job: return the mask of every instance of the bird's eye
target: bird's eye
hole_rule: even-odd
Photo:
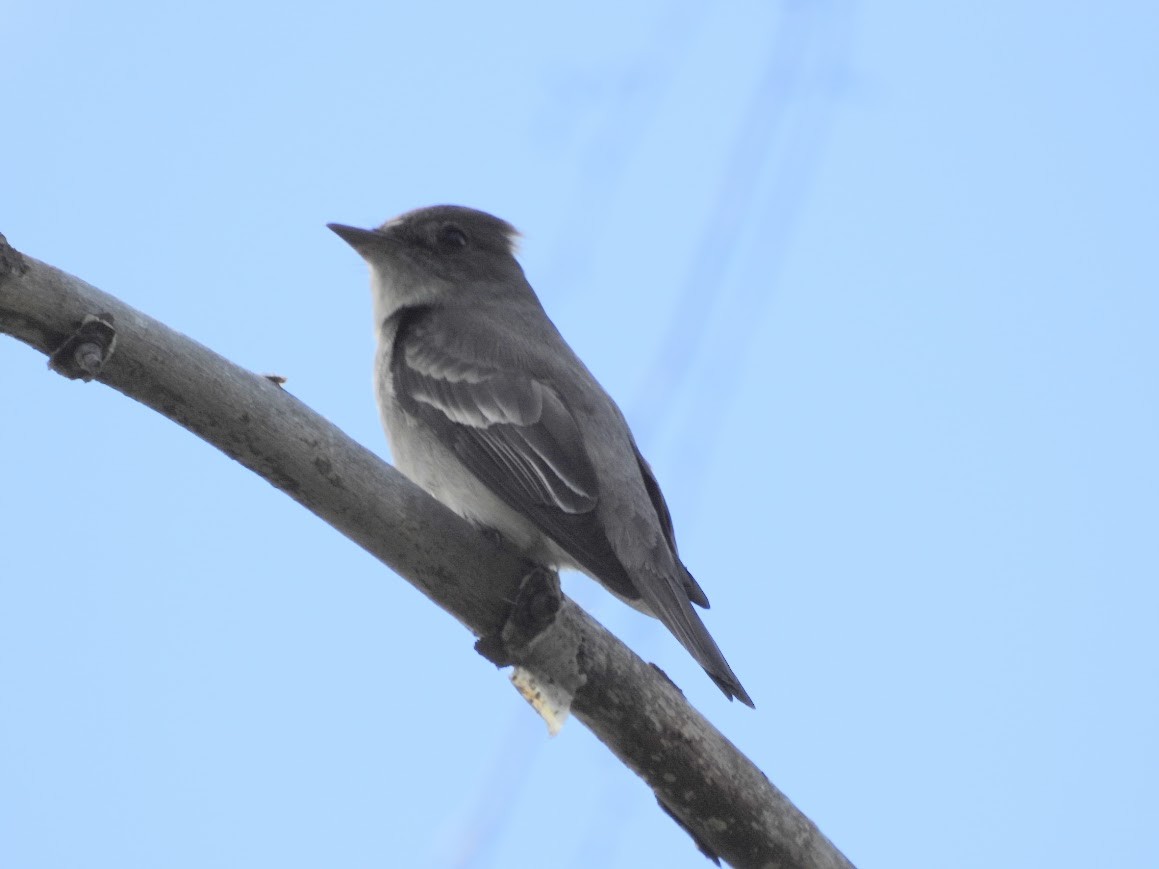
[[[468,239],[466,233],[456,225],[452,224],[448,224],[441,228],[439,239],[443,247],[454,249],[465,248],[468,244]]]

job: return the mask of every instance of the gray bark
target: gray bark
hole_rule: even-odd
[[[571,697],[571,711],[619,758],[652,788],[662,807],[687,830],[706,855],[742,867],[848,867],[852,865],[756,767],[698,713],[660,670],[644,662],[577,606],[503,544],[483,535],[266,377],[242,369],[204,347],[78,279],[16,252],[0,235],[0,330],[49,355],[51,368],[66,376],[99,381],[160,412],[261,476],[396,571],[480,638],[479,651],[499,664],[513,663],[531,672],[540,683],[562,686]]]

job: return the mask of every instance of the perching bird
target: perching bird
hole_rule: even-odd
[[[376,385],[381,414],[398,469],[460,515],[502,534],[534,560],[549,567],[577,567],[632,605],[659,618],[729,698],[754,705],[691,605],[708,606],[707,597],[678,557],[670,514],[653,473],[640,453],[621,411],[575,354],[547,316],[514,255],[515,228],[503,220],[475,209],[444,205],[413,210],[372,230],[329,224],[370,266],[377,340]]]

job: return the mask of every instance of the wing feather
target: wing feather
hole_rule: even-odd
[[[598,478],[584,444],[578,423],[560,395],[549,383],[498,365],[481,362],[469,350],[441,310],[417,310],[404,317],[397,330],[391,370],[396,398],[463,462],[466,468],[508,504],[527,517],[575,561],[623,597],[635,601],[640,595],[610,544],[596,514],[599,495]]]

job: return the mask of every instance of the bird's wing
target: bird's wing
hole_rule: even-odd
[[[513,508],[526,517],[588,571],[621,596],[633,601],[640,596],[609,542],[595,511],[599,496],[597,476],[573,414],[551,384],[497,362],[484,362],[464,344],[449,316],[437,309],[418,309],[405,313],[398,327],[391,364],[395,395],[406,411],[421,420],[442,444],[451,449],[468,470]]]
[[[633,450],[650,500],[656,512],[666,539],[678,565],[683,573],[681,580],[690,600],[702,608],[709,608],[709,602],[706,594],[679,559],[671,515],[659,485],[648,463],[633,442]]]
[[[708,631],[692,609],[690,600],[707,606],[705,595],[683,566],[678,573],[639,567],[631,576],[611,544],[597,512],[600,495],[597,476],[574,415],[552,384],[519,370],[519,366],[500,361],[508,355],[495,347],[483,348],[470,340],[482,325],[474,321],[461,323],[446,309],[422,308],[403,312],[396,331],[390,368],[395,397],[407,412],[415,417],[477,477],[505,502],[526,517],[584,569],[621,597],[642,602],[670,629],[727,695],[753,705]],[[681,564],[676,555],[669,512],[649,467],[636,451],[639,468],[675,565]],[[493,324],[492,342],[503,341],[503,328]]]

